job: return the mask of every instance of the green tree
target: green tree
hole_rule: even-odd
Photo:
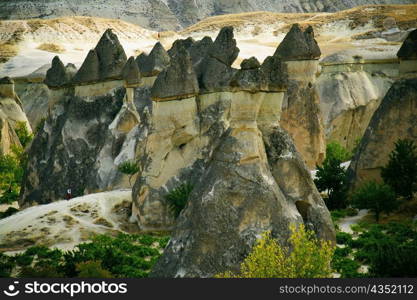
[[[326,147],[326,158],[329,159],[336,159],[342,162],[344,162],[350,160],[352,156],[352,153],[348,151],[348,150],[338,143],[336,142],[330,142]]]
[[[264,233],[261,238],[255,245],[250,253],[241,264],[239,273],[235,274],[229,271],[215,276],[218,278],[325,278],[331,276],[332,270],[330,265],[335,248],[330,241],[318,240],[313,232],[305,229],[304,225],[297,226],[290,226],[291,235],[288,241],[290,247],[283,247],[273,238],[269,232]]]
[[[389,213],[393,211],[398,208],[398,204],[395,193],[389,185],[383,184],[379,184],[374,181],[371,181],[366,183],[353,193],[351,197],[352,203],[354,206],[360,209],[370,209],[374,213],[376,221],[379,222],[379,218],[381,213]]]
[[[382,168],[381,175],[385,183],[391,186],[397,195],[409,199],[413,198],[413,193],[417,191],[417,147],[413,141],[406,139],[400,139],[395,144],[395,149],[390,153],[388,165]]]
[[[132,187],[131,180],[135,174],[139,172],[140,169],[138,164],[136,162],[130,161],[125,161],[118,166],[118,169],[120,172],[129,176],[129,183]]]
[[[81,278],[112,278],[114,277],[109,271],[102,268],[101,261],[85,261],[87,262],[83,262],[76,264],[76,270],[78,273],[78,277]]]
[[[172,211],[175,217],[177,218],[181,212],[185,207],[188,201],[189,196],[193,188],[192,184],[185,183],[170,191],[165,197],[167,201],[168,205]]]

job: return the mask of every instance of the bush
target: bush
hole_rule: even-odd
[[[330,142],[326,147],[326,159],[335,159],[341,162],[345,162],[350,160],[352,156],[352,153],[351,153],[337,142]]]
[[[395,149],[390,154],[388,163],[383,169],[382,167],[381,175],[385,183],[391,186],[397,195],[409,199],[413,198],[413,193],[417,191],[417,147],[413,141],[405,139],[395,142]]]
[[[349,244],[352,239],[352,236],[350,234],[343,232],[337,232],[336,237],[336,242],[339,244]]]
[[[15,127],[14,129],[16,133],[23,148],[27,148],[25,147],[30,143],[33,138],[33,136],[29,131],[27,127],[25,122],[17,122]]]
[[[108,271],[102,268],[101,263],[100,261],[86,261],[88,262],[83,262],[76,264],[76,270],[78,273],[78,277],[81,278],[113,278],[112,274]]]
[[[381,212],[389,213],[398,208],[398,203],[394,192],[390,186],[383,184],[379,184],[373,181],[371,181],[366,183],[351,195],[352,203],[355,207],[362,209],[369,209],[375,214],[375,218],[378,223],[380,217]]]
[[[294,226],[291,226],[291,235],[288,241],[289,248],[283,247],[273,238],[269,232],[264,233],[261,238],[255,245],[250,253],[241,264],[239,274],[234,274],[231,272],[227,272],[217,275],[218,278],[322,278],[329,277],[332,272],[330,265],[331,260],[335,249],[329,241],[318,240],[315,236],[314,232],[305,230],[304,225],[300,225],[298,229]]]
[[[128,175],[129,175],[129,182],[130,186],[132,186],[131,181],[132,177],[137,173],[138,173],[140,169],[138,164],[135,162],[129,161],[125,161],[118,166],[118,170],[122,173]]]
[[[185,207],[188,201],[189,196],[193,188],[194,187],[190,184],[186,183],[187,184],[183,184],[169,192],[165,197],[167,201],[168,205],[176,218],[180,215],[181,212]]]

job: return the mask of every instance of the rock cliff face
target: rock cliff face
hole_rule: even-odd
[[[286,64],[276,57],[268,57],[262,65],[254,58],[242,61],[241,70],[233,70],[231,66],[239,50],[233,37],[233,28],[227,27],[222,29],[200,64],[193,66],[189,52],[183,47],[177,46],[169,67],[159,74],[152,88],[152,113],[149,120],[149,133],[143,144],[142,172],[135,184],[133,191],[133,214],[142,230],[159,230],[174,229],[171,241],[152,275],[158,277],[206,277],[228,269],[235,269],[261,233],[270,229],[274,236],[283,241],[288,237],[288,225],[304,223],[322,238],[334,240],[334,229],[327,210],[313,183],[307,168],[294,146],[292,140],[279,125],[282,102],[287,85]],[[193,187],[187,206],[176,221],[164,198],[168,192],[182,184],[188,184]],[[179,89],[172,88],[180,83]]]
[[[351,163],[348,171],[350,182],[352,188],[359,186],[364,181],[368,181],[373,179],[380,180],[380,174],[381,168],[388,162],[389,154],[394,148],[394,144],[397,140],[406,138],[417,141],[417,77],[396,81],[389,90],[378,108],[373,115],[368,127]]]
[[[14,83],[12,79],[7,77],[0,79],[0,154],[10,154],[13,146],[16,145],[20,145],[20,142],[14,130],[18,122],[22,122],[26,124],[27,129],[31,132],[31,127],[27,119],[25,114],[22,109],[22,105],[18,97],[15,92],[14,87]]]
[[[400,72],[404,76],[410,75],[414,77],[417,72],[417,29],[411,32],[410,32],[398,52],[397,55],[400,61]]]
[[[321,53],[316,41],[315,42],[313,29],[309,27],[303,32],[297,24],[294,24],[275,52],[274,56],[284,60],[287,68],[289,78],[288,89],[282,109],[281,126],[288,131],[294,140],[296,147],[300,152],[308,167],[312,169],[323,161],[325,156],[325,136],[320,108],[320,99],[315,87],[318,71],[318,58],[320,58]]]

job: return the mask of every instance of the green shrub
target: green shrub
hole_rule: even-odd
[[[337,160],[341,162],[345,162],[351,159],[352,155],[350,152],[338,143],[336,142],[330,142],[326,147],[326,159],[332,160],[333,159]]]
[[[352,236],[348,233],[342,232],[337,232],[336,235],[336,242],[339,244],[350,244],[348,243],[352,240]]]
[[[381,175],[385,183],[391,186],[392,188],[398,196],[402,196],[407,199],[411,199],[413,197],[413,193],[417,191],[417,147],[413,141],[405,139],[395,142],[395,149],[390,154],[388,163],[383,169],[382,167]]]
[[[185,207],[188,201],[188,199],[193,188],[194,187],[190,184],[186,183],[179,186],[179,187],[175,188],[166,195],[165,198],[167,201],[169,207],[173,213],[176,218],[180,215],[181,212]]]
[[[135,174],[139,172],[140,168],[137,162],[129,161],[125,161],[118,166],[118,170],[122,173],[128,175],[129,175],[129,183],[132,187],[131,180]]]
[[[360,264],[357,262],[349,258],[345,257],[338,257],[340,258],[335,258],[332,263],[333,268],[338,272],[340,273],[342,278],[351,278],[364,277],[358,271]]]
[[[318,240],[312,231],[305,230],[304,226],[300,225],[298,229],[295,226],[291,226],[291,235],[288,241],[290,246],[289,248],[283,247],[273,238],[269,232],[264,233],[261,238],[255,245],[250,253],[241,264],[239,273],[235,274],[231,272],[227,272],[217,275],[218,278],[321,278],[330,277],[332,271],[330,267],[330,263],[335,249],[329,241]]]
[[[356,207],[360,209],[369,209],[375,214],[375,218],[378,223],[381,212],[389,213],[398,208],[398,203],[394,192],[390,186],[383,184],[379,184],[373,181],[371,181],[366,183],[351,195],[352,204]]]
[[[112,274],[108,271],[102,268],[101,263],[100,261],[85,261],[87,262],[83,262],[76,264],[76,270],[78,273],[78,277],[81,278],[113,278]]]
[[[33,138],[33,136],[29,131],[27,127],[25,122],[17,122],[14,130],[15,130],[16,133],[23,148],[27,148],[25,147],[30,143]]]

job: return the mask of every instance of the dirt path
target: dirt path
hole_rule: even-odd
[[[367,215],[369,211],[367,209],[363,209],[358,212],[358,215],[350,217],[343,218],[338,221],[338,225],[340,229],[340,231],[352,234],[353,232],[351,228],[350,229],[351,225],[357,224],[360,220],[361,220]]]

